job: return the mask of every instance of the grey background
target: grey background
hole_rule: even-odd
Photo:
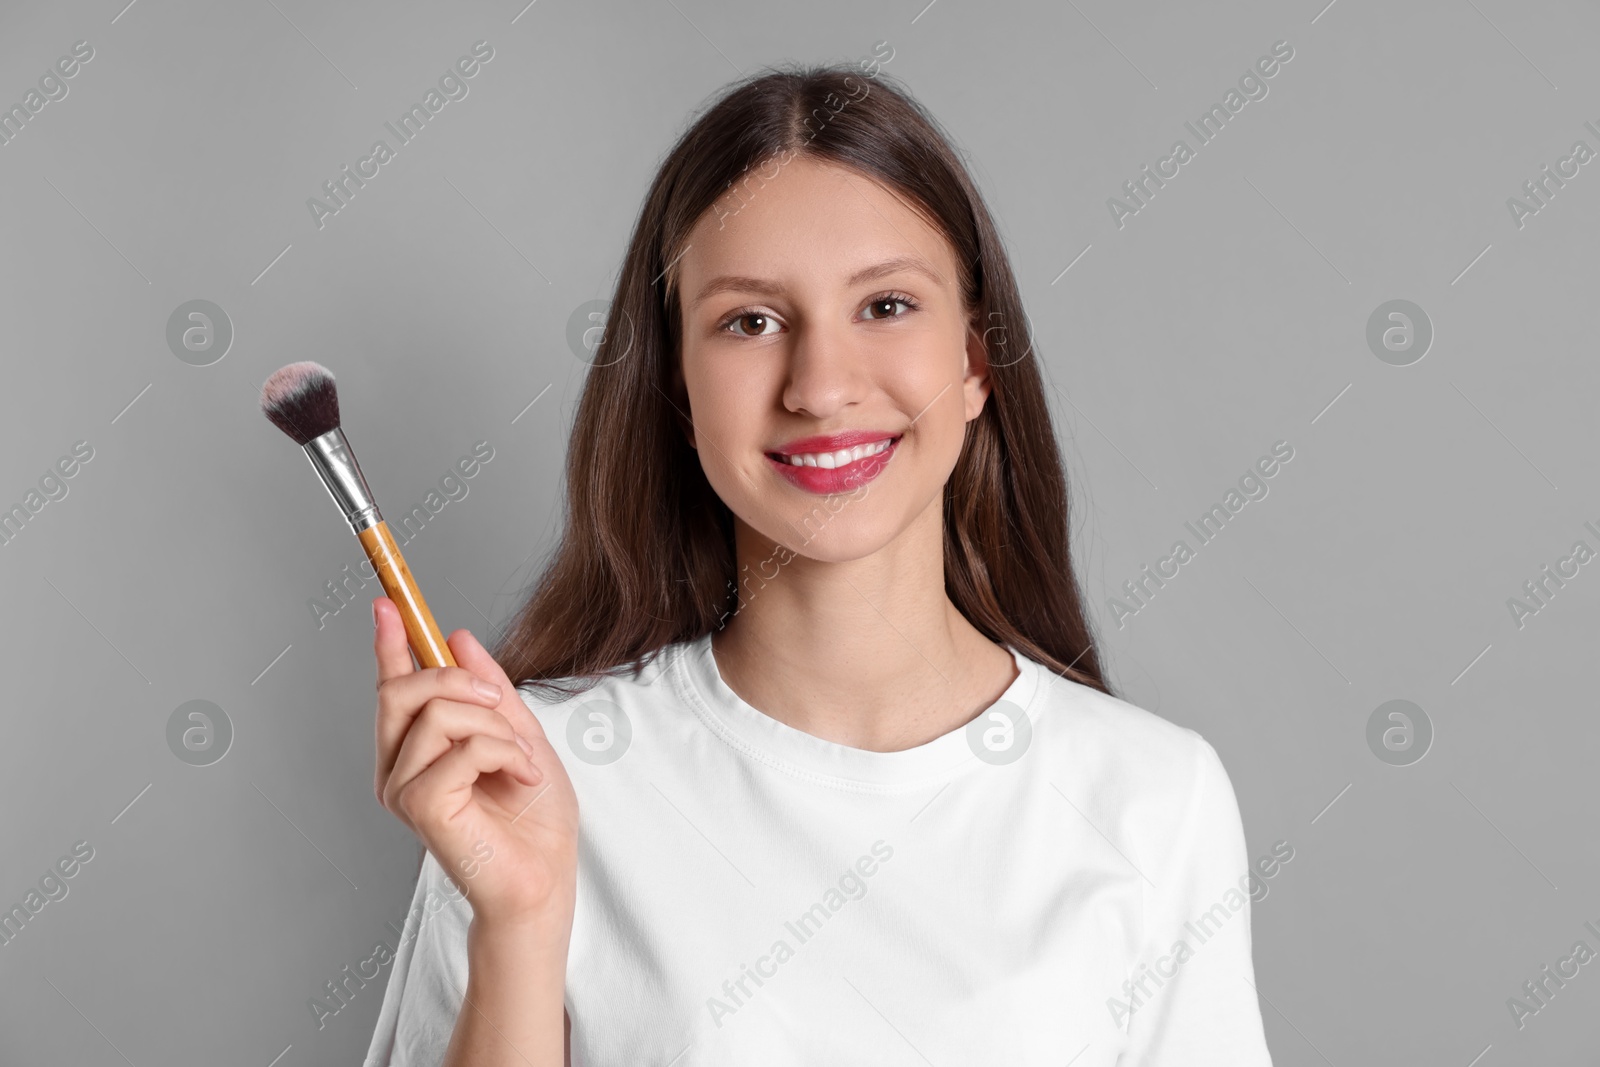
[[[359,1063],[389,970],[319,1031],[306,1002],[404,918],[419,846],[372,797],[371,586],[319,629],[306,602],[362,554],[299,451],[257,412],[258,384],[282,363],[315,358],[337,373],[346,427],[386,514],[410,509],[480,439],[496,456],[404,551],[441,623],[490,638],[552,545],[565,436],[585,367],[565,342],[569,314],[606,297],[653,167],[696,110],[737,74],[783,59],[867,59],[886,40],[901,78],[957,138],[1004,233],[1050,379],[1074,492],[1077,559],[1114,678],[1127,697],[1211,739],[1232,774],[1253,857],[1286,839],[1296,851],[1255,911],[1256,966],[1270,1046],[1279,1065],[1592,1063],[1600,963],[1591,963],[1519,1031],[1505,1002],[1600,923],[1593,670],[1600,564],[1591,563],[1519,629],[1506,602],[1597,524],[1593,270],[1600,163],[1590,163],[1520,229],[1505,202],[1600,123],[1600,15],[1588,4],[1498,0],[1176,3],[570,3],[109,2],[6,5],[0,20],[0,102],[15,102],[81,38],[96,54],[0,155],[0,308],[7,338],[0,424],[0,503],[9,508],[79,439],[95,456],[0,554],[8,698],[0,770],[0,902],[9,907],[79,839],[95,856],[0,954],[0,1059],[9,1064]],[[1280,439],[1296,449],[1269,488],[1120,630],[1106,604]],[[321,230],[305,204],[481,38],[495,58]],[[1296,53],[1227,127],[1119,230],[1105,205],[1281,39]],[[1422,306],[1437,334],[1420,363],[1388,366],[1365,343],[1368,315],[1391,298]],[[1437,733],[1424,760],[1391,767],[1365,741],[1372,709],[1399,697],[1423,707]],[[190,767],[167,748],[168,717],[195,698],[224,708],[235,737],[220,763]],[[224,358],[196,368],[168,349],[167,318],[193,298],[221,305],[236,334]]]

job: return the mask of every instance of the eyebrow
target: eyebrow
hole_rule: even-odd
[[[861,269],[847,279],[846,286],[854,287],[879,278],[904,271],[917,273],[942,286],[945,280],[919,256],[901,255]],[[750,292],[769,297],[782,294],[782,286],[767,280],[750,276],[724,275],[711,280],[700,291],[690,306],[695,308],[713,296],[726,292]]]

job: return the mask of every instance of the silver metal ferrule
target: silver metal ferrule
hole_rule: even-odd
[[[382,517],[341,427],[336,428],[306,443],[303,449],[334,500],[338,504],[355,533],[375,526],[382,521]]]

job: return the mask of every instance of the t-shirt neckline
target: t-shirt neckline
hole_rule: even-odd
[[[837,788],[872,791],[919,785],[949,777],[960,770],[981,764],[969,742],[966,724],[918,746],[894,752],[880,752],[839,744],[799,730],[765,714],[743,700],[722,678],[714,657],[710,632],[701,637],[674,645],[667,671],[679,692],[711,730],[746,757],[804,779]],[[1042,666],[1006,643],[1018,674],[995,702],[1009,702],[1030,716]],[[973,720],[982,720],[982,711]]]

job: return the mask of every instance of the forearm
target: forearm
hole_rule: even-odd
[[[469,981],[443,1067],[564,1067],[564,986],[572,911],[546,921],[532,922],[514,929],[486,927],[474,918],[468,933]]]

